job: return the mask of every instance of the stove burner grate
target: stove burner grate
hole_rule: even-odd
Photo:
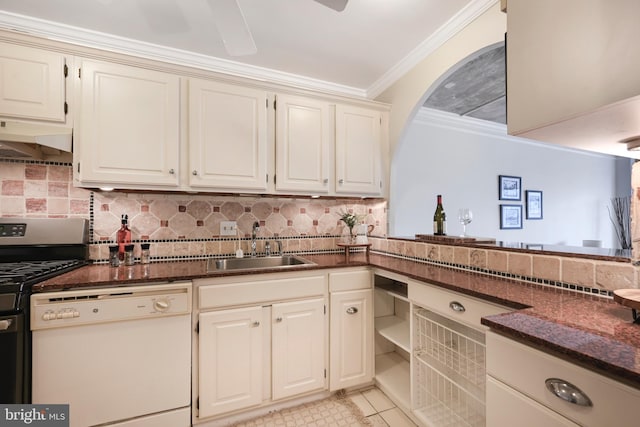
[[[86,264],[86,260],[57,260],[53,261],[34,261],[16,262],[0,263],[0,280],[5,279],[10,279],[15,282],[19,282],[30,281],[36,279],[44,278],[59,274],[73,268]]]

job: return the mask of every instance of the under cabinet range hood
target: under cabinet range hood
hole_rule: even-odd
[[[44,160],[48,158],[71,153],[72,149],[72,129],[67,127],[44,124],[37,124],[12,121],[0,121],[0,158],[32,159],[39,160]]]

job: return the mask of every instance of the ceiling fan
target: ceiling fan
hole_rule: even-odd
[[[256,46],[241,9],[238,0],[206,0],[213,12],[215,25],[222,39],[227,53],[231,56],[242,56],[255,54],[257,50]],[[313,0],[338,12],[343,11],[347,4],[348,0]]]

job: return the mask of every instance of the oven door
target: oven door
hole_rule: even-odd
[[[23,398],[24,354],[24,314],[10,315],[0,316],[0,403],[13,403],[15,404],[25,403]]]

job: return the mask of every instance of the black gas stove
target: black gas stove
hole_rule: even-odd
[[[7,218],[0,218],[0,349],[0,403],[10,404],[17,403],[30,403],[31,386],[31,343],[29,301],[32,285],[80,267],[88,263],[88,221],[80,218],[55,219]]]

